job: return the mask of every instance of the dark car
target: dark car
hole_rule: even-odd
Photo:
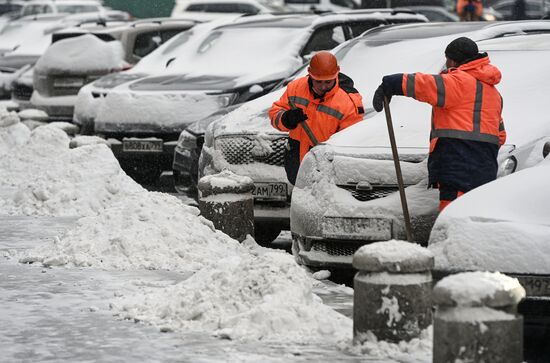
[[[546,0],[502,0],[492,4],[491,8],[501,14],[502,14],[504,20],[530,20],[541,19],[550,14],[550,2]],[[519,1],[524,1],[525,12],[524,15],[518,15],[517,8],[519,5]]]

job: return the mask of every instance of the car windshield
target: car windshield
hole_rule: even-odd
[[[297,41],[307,35],[302,28],[284,27],[228,27],[215,30],[206,35],[191,55],[179,57],[169,68],[197,74],[209,74],[239,76],[256,72],[262,70],[267,74],[285,70],[288,76],[289,66],[291,72],[303,63],[299,55],[300,45]],[[223,60],[223,66],[220,65],[220,60]]]
[[[75,14],[82,13],[95,12],[99,12],[99,7],[94,5],[57,5],[57,8],[59,12],[64,13]]]

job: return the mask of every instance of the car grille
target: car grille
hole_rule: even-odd
[[[373,190],[357,190],[355,185],[337,185],[341,188],[350,191],[354,198],[360,201],[367,201],[376,199],[384,197],[395,192],[399,190],[397,186],[373,186]]]
[[[337,256],[352,256],[361,246],[361,244],[353,243],[338,242],[324,241],[313,242],[311,251],[324,252],[330,255]]]
[[[21,84],[15,83],[12,90],[15,98],[19,100],[23,100],[26,101],[30,100],[31,97],[33,92],[33,88],[34,87]]]
[[[256,162],[272,165],[280,166],[284,166],[284,153],[287,137],[285,136],[277,136],[272,139],[266,139],[261,142],[255,137],[243,136],[230,136],[228,137],[220,137],[216,139],[216,147],[222,154],[227,162],[231,164],[248,164]]]

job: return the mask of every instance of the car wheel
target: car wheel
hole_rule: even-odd
[[[276,227],[272,225],[266,224],[255,224],[255,239],[258,244],[262,246],[270,246],[271,242],[275,241],[281,232],[281,228]]]

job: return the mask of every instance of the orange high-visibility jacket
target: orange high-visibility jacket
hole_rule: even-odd
[[[465,14],[465,6],[468,5],[469,1],[467,0],[457,0],[456,11],[459,16],[464,16]],[[483,5],[481,0],[472,0],[472,4],[474,5],[475,9],[475,15],[480,18],[483,13]]]
[[[485,57],[469,62],[458,67],[449,69],[447,73],[436,75],[418,73],[410,74],[404,74],[402,80],[402,88],[404,95],[428,103],[433,106],[430,140],[430,153],[434,150],[439,137],[451,138],[485,142],[501,145],[506,141],[506,133],[501,115],[503,104],[502,98],[495,86],[501,79],[501,72],[494,66],[490,64],[489,57]]]
[[[331,135],[356,123],[362,119],[363,113],[362,96],[358,93],[348,93],[341,88],[338,83],[321,99],[315,99],[308,83],[309,75],[289,82],[285,92],[279,100],[273,103],[269,113],[272,126],[281,131],[288,131],[290,138],[300,142],[300,162],[314,144],[305,131],[302,125],[292,130],[285,128],[281,121],[282,114],[286,111],[297,107],[302,108],[308,119],[305,121],[319,143],[327,140]]]

